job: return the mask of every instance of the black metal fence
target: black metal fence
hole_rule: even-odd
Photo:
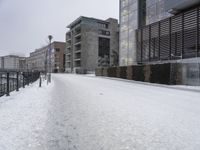
[[[19,91],[19,88],[23,87],[23,88],[27,85],[34,82],[39,78],[40,74],[39,72],[24,72],[10,71],[6,71],[0,70],[0,97],[4,95],[5,95],[9,96],[11,91]]]
[[[138,63],[157,61],[164,60],[173,60],[187,58],[200,57],[200,7],[198,7],[188,11],[166,19],[146,26],[136,31],[137,41],[137,59]]]

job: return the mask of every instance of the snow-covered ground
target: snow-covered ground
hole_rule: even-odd
[[[47,107],[49,102],[51,99],[50,91],[53,87],[53,83],[47,87],[48,86],[43,86],[43,88],[39,88],[39,83],[37,82],[24,89],[20,89],[20,92],[12,92],[10,97],[0,97],[0,150],[33,150],[31,149],[37,150],[42,146],[41,139],[43,137],[42,133],[46,125],[47,115],[48,111]]]
[[[135,82],[128,82],[124,80],[113,79],[90,76],[59,74],[53,76],[53,83],[50,85],[43,84],[42,88],[38,88],[38,82],[25,89],[21,89],[19,93],[12,93],[10,97],[4,97],[0,98],[0,150],[180,150],[199,150],[200,144],[200,92],[198,87],[193,90],[184,90],[189,87],[180,87],[160,86],[149,84],[143,84]]]

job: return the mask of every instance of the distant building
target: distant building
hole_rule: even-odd
[[[49,63],[49,58],[51,58],[51,66],[52,72],[64,72],[64,57],[65,43],[63,42],[53,42],[51,45],[51,51],[52,49],[51,55],[52,53],[51,57],[49,57],[49,53],[50,45],[45,46],[39,49],[36,49],[34,52],[30,53],[30,57],[27,60],[28,69],[31,70],[35,70],[44,72],[47,71]]]
[[[18,69],[19,69],[19,56],[11,55],[7,56],[5,56],[4,59],[4,68],[7,69],[15,69],[13,70]]]
[[[110,18],[106,20],[102,20],[93,18],[84,17],[80,17],[77,19],[69,25],[67,27],[71,30],[66,33],[66,49],[65,53],[66,57],[65,70],[67,72],[81,73],[92,72],[94,71],[96,67],[109,66],[114,66],[118,65],[118,54],[119,48],[118,44],[119,40],[118,34],[119,30],[118,20]]]
[[[4,56],[0,57],[0,69],[16,70],[22,70],[26,69],[26,57],[22,57],[15,55],[6,55],[8,56]]]
[[[27,68],[27,57],[19,57],[19,69],[22,70],[26,70]]]
[[[4,57],[0,57],[0,69],[4,69]]]

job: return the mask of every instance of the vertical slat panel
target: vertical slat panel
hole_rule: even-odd
[[[170,39],[169,37],[170,33],[169,28],[170,24],[169,19],[165,19],[164,21],[160,22],[160,59],[163,60],[167,60],[169,59]]]
[[[140,40],[140,42],[138,39],[138,47],[137,52],[139,53],[138,56],[142,62],[146,62],[151,61],[177,59],[188,58],[199,57],[200,55],[200,7],[196,8],[172,17],[152,24],[144,27],[140,29],[141,35],[138,33],[137,35]]]
[[[183,36],[182,29],[182,16],[180,15],[176,16],[175,16],[171,18],[171,58],[174,59],[179,59],[181,57],[182,41],[182,34]]]

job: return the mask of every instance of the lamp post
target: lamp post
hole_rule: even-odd
[[[45,63],[44,61],[45,65],[45,81],[47,78],[47,60],[48,52],[48,48],[45,52]],[[47,82],[48,84],[48,79]]]
[[[51,49],[51,42],[53,38],[53,36],[51,35],[48,36],[49,42],[49,61],[48,74],[49,72],[48,78],[48,82],[51,83],[51,70],[52,72],[51,68],[52,70],[51,63],[51,54],[52,56]]]

